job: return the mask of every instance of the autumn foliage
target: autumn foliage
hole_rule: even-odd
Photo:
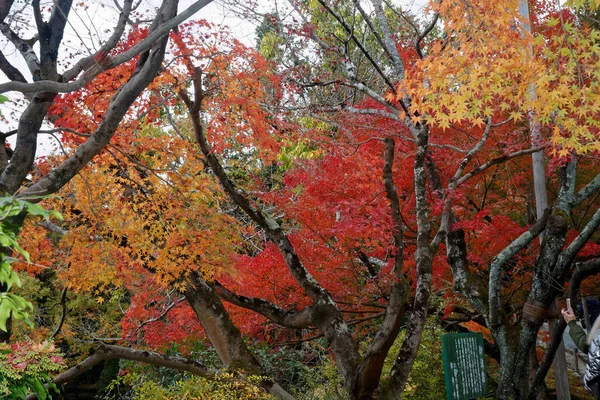
[[[384,361],[401,328],[406,330],[406,342],[398,352],[394,371],[414,362],[427,314],[436,302],[446,327],[482,333],[501,355],[498,397],[530,394],[528,358],[541,324],[525,314],[526,303],[548,303],[568,290],[568,282],[585,262],[598,260],[598,186],[600,33],[594,26],[579,21],[576,6],[561,8],[545,1],[531,2],[531,20],[524,19],[517,0],[494,2],[481,0],[433,2],[427,7],[438,27],[424,33],[413,19],[392,18],[388,7],[374,27],[358,3],[336,9],[321,0],[294,9],[313,18],[272,21],[257,50],[243,44],[226,31],[201,20],[184,23],[172,32],[161,72],[127,111],[109,144],[54,196],[44,200],[45,207],[60,212],[65,221],[46,225],[27,220],[22,231],[23,247],[37,250],[18,268],[36,276],[49,269],[70,293],[91,297],[99,308],[114,301],[122,305],[120,327],[103,320],[95,330],[114,333],[119,343],[159,349],[208,338],[208,329],[189,295],[192,282],[199,282],[226,301],[226,317],[246,336],[269,345],[298,344],[324,335],[330,344],[346,389],[358,398],[373,398],[380,379],[393,381],[396,371],[381,379]],[[102,122],[116,92],[136,73],[137,58],[104,72],[80,90],[58,95],[47,115],[61,137],[56,153],[38,160],[31,181],[40,181],[72,154]],[[544,218],[535,214],[530,153],[544,151],[551,209]],[[148,36],[148,29],[135,27],[106,57],[127,51]],[[309,310],[309,321],[282,323],[269,315],[298,316]],[[333,310],[332,324],[312,310],[326,306]],[[62,330],[67,341],[77,337],[77,329],[68,325]],[[338,340],[348,344],[349,361],[341,359]],[[532,144],[530,131],[537,123],[542,139]],[[593,292],[596,280],[584,281],[581,291]],[[508,333],[521,339],[503,346]]]

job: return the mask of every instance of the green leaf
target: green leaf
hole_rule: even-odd
[[[41,383],[39,379],[34,379],[31,383],[31,388],[34,393],[35,393],[39,400],[46,400],[47,396],[47,391],[43,384]]]
[[[11,304],[10,300],[6,298],[2,298],[0,304],[0,330],[7,332],[6,323],[9,317],[12,310]]]
[[[35,216],[41,216],[46,218],[48,217],[50,213],[41,206],[41,205],[28,202],[21,202],[24,206],[29,214]]]

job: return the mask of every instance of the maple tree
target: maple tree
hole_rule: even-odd
[[[0,85],[0,93],[15,91],[23,95],[24,105],[15,130],[3,133],[3,140],[13,134],[17,135],[15,150],[9,152],[3,145],[0,157],[3,169],[0,178],[0,191],[5,194],[18,194],[22,196],[41,196],[55,192],[77,174],[93,156],[99,153],[109,141],[134,100],[154,78],[159,71],[167,39],[164,35],[209,2],[205,1],[196,2],[184,12],[177,15],[177,1],[164,1],[152,20],[147,37],[134,48],[120,52],[115,51],[115,47],[128,30],[127,26],[133,16],[133,1],[125,1],[122,6],[118,5],[118,17],[110,36],[106,37],[94,53],[66,55],[64,60],[61,51],[66,27],[70,24],[69,15],[73,8],[85,8],[84,2],[76,5],[70,0],[65,0],[49,6],[41,6],[39,1],[34,1],[18,12],[13,0],[2,2],[0,9],[0,29],[6,41],[18,50],[32,78],[32,83],[25,76],[4,54],[0,54],[0,69],[9,81]],[[134,73],[120,85],[120,89],[112,99],[111,106],[103,111],[102,122],[89,131],[90,139],[81,144],[71,157],[66,160],[34,185],[26,185],[26,177],[32,170],[37,147],[37,138],[48,111],[58,93],[72,92],[95,80],[101,72],[111,69],[136,58]],[[32,15],[33,27],[20,19],[24,15]],[[29,28],[35,33],[32,40],[23,39]],[[34,43],[39,43],[39,52],[34,49]],[[3,334],[1,339],[6,340],[7,336]]]
[[[412,133],[417,146],[414,159],[417,232],[417,267],[420,263],[425,292],[430,289],[431,256],[443,240],[457,290],[467,298],[491,331],[500,352],[500,387],[498,397],[533,395],[544,376],[554,351],[548,352],[531,388],[528,382],[528,354],[549,306],[574,267],[576,277],[583,269],[588,274],[597,272],[597,247],[589,242],[598,225],[598,214],[580,219],[577,231],[570,230],[566,216],[580,213],[574,207],[587,200],[594,207],[592,195],[597,189],[598,177],[593,168],[587,185],[575,184],[576,162],[582,163],[580,171],[587,175],[585,164],[597,152],[597,81],[594,77],[598,60],[593,27],[572,23],[574,14],[566,10],[538,16],[545,29],[534,36],[519,27],[518,1],[508,4],[445,2],[432,4],[433,22],[419,32],[414,52],[423,59],[409,66],[403,62],[411,59],[397,49],[404,43],[391,35],[379,2],[373,4],[376,26],[359,4],[338,8],[322,2],[311,3],[299,12],[305,16],[300,26],[291,24],[281,36],[293,34],[314,40],[321,50],[326,69],[307,71],[304,65],[289,74],[301,77],[300,85],[312,91],[313,100],[330,102],[307,106],[312,111],[344,110],[360,114],[380,115],[399,122],[401,132]],[[506,217],[499,200],[490,206],[486,197],[491,185],[486,184],[482,203],[467,206],[462,202],[467,181],[489,168],[522,155],[538,152],[550,144],[555,159],[550,172],[557,171],[555,205],[536,223]],[[526,265],[534,265],[532,283],[525,286],[526,302],[504,303],[502,299],[514,299],[515,288],[503,283],[513,272],[527,273]],[[527,113],[547,132],[545,140],[531,148],[521,122]],[[486,231],[493,235],[493,240],[482,237],[489,245],[474,252],[477,237],[465,241],[465,233],[479,235]],[[422,41],[440,19],[443,23],[443,35],[422,47]],[[356,101],[356,91],[371,98],[380,105],[369,108]],[[462,153],[459,162],[435,151],[437,146]],[[374,73],[380,75],[380,85],[390,89],[385,97],[372,81]],[[422,321],[414,321],[414,342],[407,341],[408,349],[417,342]],[[425,173],[439,198],[426,196]],[[373,49],[364,38],[370,29],[379,46]],[[336,123],[351,130],[357,130],[344,112],[344,123],[336,119]],[[465,173],[465,169],[476,157],[483,160],[472,171]],[[532,241],[543,232],[545,241],[537,249]],[[449,129],[467,134],[467,140],[448,133]],[[516,324],[509,318],[515,311],[520,314]],[[416,301],[413,316],[418,314],[420,302]],[[474,207],[476,219],[468,223]],[[425,247],[425,238],[432,239],[431,246]],[[397,90],[393,80],[402,80]],[[511,340],[512,334],[520,336],[519,340]],[[531,46],[534,50],[531,56],[526,55]],[[524,229],[527,222],[533,225],[529,230]],[[429,232],[435,226],[438,234]],[[535,97],[529,92],[534,86]],[[590,258],[582,264],[575,263]]]
[[[171,62],[137,102],[111,140],[111,145],[63,189],[63,198],[52,203],[65,217],[58,246],[39,235],[39,226],[27,225],[27,235],[39,249],[38,264],[53,266],[70,290],[91,292],[101,303],[110,289],[123,286],[132,297],[122,324],[122,339],[156,346],[165,340],[179,341],[203,328],[226,368],[262,375],[265,370],[248,348],[240,331],[267,340],[290,338],[273,324],[295,330],[318,330],[327,339],[344,387],[353,399],[401,395],[418,351],[433,289],[447,294],[446,318],[462,318],[465,328],[486,332],[500,361],[498,398],[531,397],[539,393],[557,341],[552,341],[538,369],[530,370],[531,353],[548,308],[568,280],[573,303],[582,280],[599,271],[598,245],[592,242],[600,220],[596,197],[600,181],[594,158],[598,150],[597,31],[586,23],[575,24],[576,13],[568,8],[534,13],[533,34],[524,29],[517,2],[432,2],[432,19],[424,24],[396,8],[374,0],[370,11],[353,2],[331,4],[323,0],[294,5],[294,19],[280,21],[271,13],[256,52],[203,23],[186,25],[172,35]],[[102,125],[117,89],[112,82],[129,79],[135,66],[130,62],[101,75],[109,88],[91,86],[58,98],[50,114],[68,150],[81,148],[96,125]],[[552,204],[540,219],[532,211],[530,161],[524,156],[544,150],[551,161],[547,172]],[[65,162],[60,155],[41,162],[31,188],[37,188]],[[540,124],[543,141],[531,145],[528,119]],[[388,354],[406,318],[405,338],[396,354]],[[290,396],[268,378],[260,386],[281,397]],[[125,52],[145,40],[143,31],[122,45]],[[389,375],[381,377],[386,358],[395,359]],[[382,379],[388,392],[376,391]],[[560,339],[565,323],[555,328]],[[538,1],[532,11],[548,6]]]

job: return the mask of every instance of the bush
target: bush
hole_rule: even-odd
[[[56,351],[53,345],[48,343],[36,344],[30,342],[23,344],[15,343],[10,345],[0,342],[0,398],[5,399],[25,399],[29,393],[35,393],[39,400],[44,400],[51,396],[48,387],[58,392],[57,388],[52,382],[51,374],[57,373],[65,367],[62,356]]]

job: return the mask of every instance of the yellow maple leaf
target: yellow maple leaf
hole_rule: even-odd
[[[392,103],[396,101],[396,94],[392,92],[387,92],[384,97],[386,101]]]

